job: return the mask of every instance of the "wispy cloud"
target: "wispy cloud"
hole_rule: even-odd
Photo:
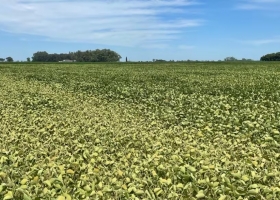
[[[145,44],[140,46],[147,49],[166,49],[170,46],[168,44],[164,43],[149,43],[151,44]]]
[[[178,48],[180,49],[187,50],[195,48],[195,46],[185,45],[179,45]]]
[[[239,0],[239,2],[236,7],[237,9],[246,10],[269,10],[280,11],[280,0],[241,0],[241,1]]]
[[[261,46],[263,45],[280,43],[280,38],[273,38],[271,39],[267,39],[251,40],[237,40],[237,42],[244,44],[257,46]]]
[[[91,1],[85,0],[62,0],[58,1],[50,0],[3,0],[0,9],[0,29],[8,32],[19,33],[42,36],[52,40],[76,42],[85,42],[109,45],[138,46],[157,46],[167,44],[177,38],[180,33],[191,27],[201,26],[204,22],[196,16],[186,18],[186,12],[192,12],[193,7],[198,6],[198,2],[194,0],[98,0]]]

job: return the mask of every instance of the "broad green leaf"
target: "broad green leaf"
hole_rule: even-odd
[[[4,196],[4,199],[2,200],[8,200],[13,199],[13,192],[12,191],[8,191]]]
[[[204,191],[202,190],[201,190],[197,193],[196,198],[200,199],[205,197]]]
[[[58,196],[57,200],[66,200],[64,196]]]
[[[22,179],[21,183],[20,181],[21,185],[25,185],[28,181],[27,179]]]
[[[218,200],[226,200],[227,196],[225,195],[221,195]]]

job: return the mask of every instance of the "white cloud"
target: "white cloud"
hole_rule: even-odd
[[[162,45],[176,39],[179,33],[188,28],[202,25],[202,20],[195,18],[177,18],[189,11],[191,12],[192,7],[197,5],[197,0],[96,0],[92,1],[86,0],[62,0],[58,1],[52,0],[1,0],[0,13],[0,29],[8,32],[41,36],[45,37],[52,40],[63,41],[96,43],[108,45],[137,46],[147,46],[152,45],[157,46]]]
[[[280,0],[241,0],[243,1],[239,1],[239,3],[236,8],[238,9],[245,10],[270,10],[279,11],[280,9]]]
[[[271,39],[267,39],[251,40],[238,40],[239,43],[251,45],[257,46],[261,46],[263,45],[280,43],[280,38],[273,38]]]
[[[164,43],[157,43],[153,44],[155,43],[151,43],[149,44],[145,44],[141,46],[141,47],[149,49],[166,49],[170,46],[168,44]]]
[[[178,48],[180,49],[187,50],[195,48],[195,46],[183,45],[179,45]]]

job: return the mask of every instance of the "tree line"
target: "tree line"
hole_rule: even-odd
[[[236,59],[238,58],[232,57],[227,57],[223,60],[226,61],[255,61],[251,59],[242,58],[241,60]]]
[[[95,50],[80,51],[74,52],[56,54],[58,53],[50,54],[45,51],[39,51],[33,54],[32,61],[33,62],[57,62],[65,60],[69,61],[84,62],[116,62],[120,61],[121,57],[118,53],[109,49],[104,49],[100,50],[99,49]],[[6,59],[4,58],[0,58],[0,62],[12,62],[14,61],[12,57],[7,57]],[[27,57],[27,62],[31,62],[31,58]]]
[[[280,61],[280,52],[276,52],[278,53],[273,53],[267,54],[263,56],[262,56],[260,60],[263,61]]]
[[[32,61],[33,62],[57,62],[65,60],[70,60],[78,62],[115,62],[120,61],[121,57],[118,53],[109,49],[104,49],[100,50],[99,49],[95,50],[80,51],[74,52],[64,53],[56,54],[58,53],[50,54],[45,51],[39,51],[33,54]]]
[[[0,58],[0,62],[4,62],[6,60],[8,62],[13,62],[13,58],[11,57],[7,57],[6,59],[4,58]]]
[[[103,49],[101,50],[98,49],[94,50],[81,51],[65,53],[56,54],[58,53],[50,54],[45,51],[39,51],[33,54],[32,61],[33,62],[57,62],[65,60],[71,61],[82,62],[116,62],[120,61],[121,57],[118,53],[109,49]],[[278,53],[273,53],[267,54],[261,57],[259,61],[280,61],[280,52],[276,52]],[[226,61],[254,61],[251,59],[247,59],[243,58],[239,60],[233,57],[228,57],[223,60]],[[5,62],[3,61],[12,62],[14,61],[12,57],[7,57],[6,59],[4,58],[0,58],[0,62]],[[153,62],[168,62],[168,61],[161,59],[153,59]],[[31,62],[31,60],[28,56],[27,61],[27,62]],[[175,62],[174,60],[170,60],[169,62]],[[179,62],[187,62],[185,61],[176,61]],[[126,57],[126,62],[128,62],[127,58]],[[190,61],[192,60],[188,60],[186,61]]]

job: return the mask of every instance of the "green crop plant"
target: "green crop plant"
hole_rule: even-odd
[[[0,64],[0,199],[32,199],[52,200],[109,199],[191,199],[229,200],[236,199],[280,199],[280,143],[280,93],[279,64],[258,62],[242,63],[225,63],[205,63],[113,64]]]

